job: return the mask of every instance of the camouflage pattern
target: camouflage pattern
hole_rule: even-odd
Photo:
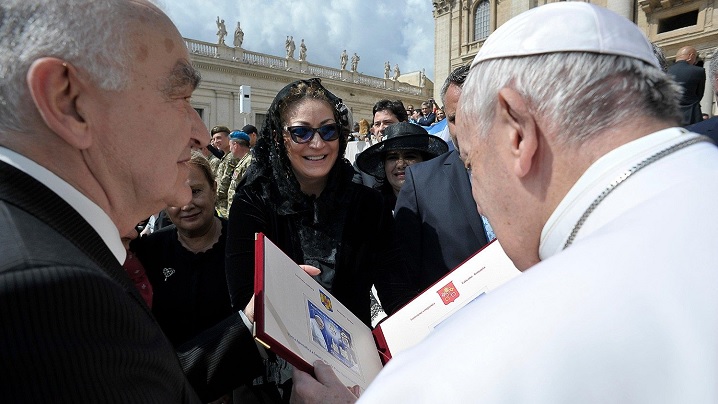
[[[227,196],[227,203],[226,208],[228,213],[231,206],[237,186],[244,176],[246,172],[252,161],[252,154],[248,152],[245,156],[240,159],[232,174],[232,177]]]
[[[214,174],[215,178],[217,178],[217,171],[221,160],[213,154],[209,152],[209,155],[205,157],[208,161],[212,170],[213,175]]]
[[[227,218],[228,214],[227,207],[227,194],[231,181],[233,171],[239,161],[230,153],[228,153],[222,158],[218,168],[216,177],[217,185],[217,197],[215,207],[220,218]]]

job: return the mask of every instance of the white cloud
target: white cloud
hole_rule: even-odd
[[[247,50],[279,56],[285,56],[284,45],[287,34],[293,36],[297,47],[296,58],[301,38],[306,41],[308,62],[338,68],[340,54],[345,48],[350,56],[356,51],[360,58],[358,70],[363,73],[383,78],[385,62],[390,60],[392,67],[398,63],[402,73],[418,71],[425,67],[427,78],[434,80],[434,27],[431,2],[427,0],[386,1],[380,0],[345,1],[315,0],[165,0],[164,8],[175,23],[184,37],[216,43],[216,17],[224,19],[229,34],[225,42],[231,46],[234,29],[239,21],[245,34],[243,46]]]

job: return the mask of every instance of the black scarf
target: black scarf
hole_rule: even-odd
[[[260,185],[264,199],[269,201],[273,209],[280,215],[287,216],[292,227],[292,242],[301,246],[305,264],[314,266],[322,270],[321,275],[314,277],[319,283],[330,291],[334,279],[337,255],[341,248],[342,233],[352,198],[351,181],[354,171],[351,165],[344,157],[349,129],[349,115],[348,110],[341,100],[323,87],[318,79],[295,81],[282,89],[275,98],[269,109],[254,151],[254,160],[244,180],[244,186],[256,182]],[[314,90],[322,91],[332,105],[336,121],[340,128],[338,159],[328,175],[326,187],[318,197],[304,194],[292,170],[282,136],[284,124],[281,115],[287,108],[305,97],[296,94],[299,83],[309,86]]]

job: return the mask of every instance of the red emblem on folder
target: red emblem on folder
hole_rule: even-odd
[[[458,291],[455,287],[452,281],[437,291],[437,292],[444,303],[446,305],[456,300],[460,295]]]

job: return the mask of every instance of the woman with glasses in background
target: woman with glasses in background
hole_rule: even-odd
[[[407,122],[398,122],[386,128],[384,141],[370,147],[357,156],[356,165],[363,172],[377,178],[377,184],[373,187],[379,190],[393,211],[397,198],[406,178],[406,168],[414,164],[432,159],[448,151],[448,145],[440,138],[430,134],[421,126]]]
[[[351,181],[355,170],[344,157],[350,126],[349,111],[342,101],[322,86],[319,79],[294,81],[279,92],[269,109],[254,151],[254,160],[235,194],[229,217],[226,269],[231,301],[235,309],[242,310],[254,293],[254,247],[255,233],[262,232],[298,264],[306,264],[319,268],[322,274],[313,277],[366,324],[370,325],[370,288],[375,284],[386,311],[391,313],[415,295],[393,240],[393,218],[379,192]],[[284,385],[284,377],[274,383]]]

